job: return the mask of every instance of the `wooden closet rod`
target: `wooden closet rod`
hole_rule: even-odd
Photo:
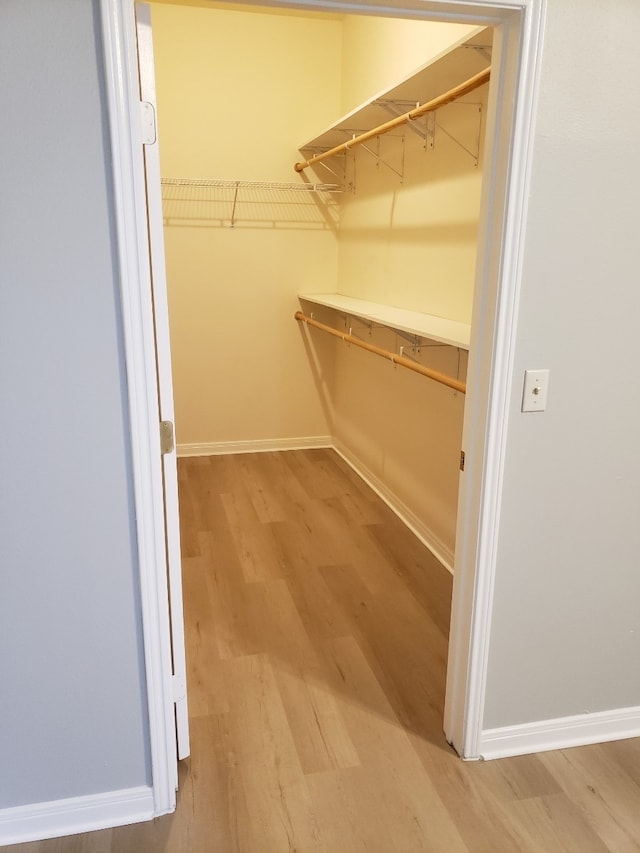
[[[411,110],[372,129],[354,137],[329,150],[316,155],[307,160],[295,163],[294,167],[295,171],[300,172],[312,165],[385,133],[450,103],[471,92],[488,82],[490,78],[491,67],[488,67],[462,83],[439,96]]]
[[[435,381],[462,393],[466,393],[466,384],[447,375],[431,369],[409,359],[364,341],[349,334],[341,332],[306,315],[302,311],[297,311],[294,316],[297,321],[302,322],[319,329],[341,339],[345,342],[361,348],[389,360],[394,363],[427,377]]]

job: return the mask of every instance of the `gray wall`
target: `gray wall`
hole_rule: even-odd
[[[1,0],[0,13],[0,398],[2,411],[0,457],[0,808],[148,784],[150,779],[127,423],[126,393],[109,179],[107,131],[97,3],[75,0]]]
[[[549,0],[521,299],[491,639],[485,724],[487,728],[640,705],[640,399],[637,367],[640,362],[640,176],[638,141],[640,137],[640,4],[635,0]],[[524,368],[551,368],[548,412],[519,413]]]

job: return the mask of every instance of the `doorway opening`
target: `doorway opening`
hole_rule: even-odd
[[[465,384],[470,333],[489,86],[487,82],[435,112],[375,139],[357,151],[351,148],[295,174],[292,163],[322,151],[420,103],[434,99],[491,66],[492,27],[426,21],[221,6],[214,8],[157,4],[152,9],[163,186],[164,218],[179,455],[196,457],[331,445],[378,492],[448,570],[453,571],[465,394],[397,368],[403,358]],[[339,331],[395,354],[391,366],[296,329],[291,317],[298,307]],[[360,312],[372,302],[382,311],[382,323]],[[394,322],[393,311],[404,313],[418,328]],[[344,309],[335,294],[356,308]]]
[[[435,0],[429,4],[398,9],[398,15],[444,19],[461,14],[477,23],[495,25],[493,81],[490,92],[488,113],[497,120],[490,122],[485,155],[486,177],[482,192],[474,314],[483,317],[483,324],[474,323],[463,439],[466,455],[456,539],[456,566],[445,722],[448,737],[464,757],[477,757],[481,738],[484,676],[494,564],[493,549],[499,514],[501,460],[504,452],[504,422],[508,396],[520,258],[517,236],[521,229],[528,174],[529,144],[542,10],[535,0],[522,4],[516,12],[490,0],[463,8]],[[128,162],[133,162],[133,176],[141,167],[137,133],[132,130],[131,118],[138,110],[133,89],[130,46],[127,60],[122,58],[122,39],[129,47],[134,41],[118,6],[105,0],[104,9],[108,71],[125,66],[131,85],[122,91],[118,79],[109,76],[109,95],[116,121],[112,129],[119,208],[118,217],[125,314],[133,318],[126,347],[132,418],[134,460],[145,462],[154,444],[154,407],[148,379],[149,340],[145,318],[138,313],[139,275],[144,279],[140,234],[131,224],[144,216],[138,184],[126,172]],[[158,722],[152,726],[152,754],[162,773],[164,737],[168,735],[164,667],[166,636],[162,585],[157,582],[155,553],[144,534],[141,556],[141,586],[149,592],[148,602],[143,595],[143,618],[149,634],[145,644],[151,686],[150,707]],[[138,527],[146,534],[159,509],[154,495],[158,477],[143,465],[139,470],[137,491]],[[138,273],[134,269],[135,257],[139,262]]]

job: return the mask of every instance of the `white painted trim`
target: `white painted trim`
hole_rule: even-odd
[[[343,444],[336,440],[332,447],[355,472],[387,505],[427,548],[434,556],[449,572],[453,573],[454,555],[416,514],[387,486]]]
[[[235,441],[183,444],[177,445],[177,457],[190,457],[247,453],[280,451],[321,448],[328,448],[333,446],[332,436],[312,436],[308,437]]]
[[[501,504],[522,264],[522,239],[526,220],[545,7],[545,0],[524,0],[516,5],[521,14],[508,16],[496,34],[488,115],[495,114],[495,130],[488,133],[485,160],[492,164],[490,179],[483,186],[473,322],[463,440],[467,467],[460,480],[456,553],[444,725],[447,738],[464,758],[478,758],[482,731]],[[507,121],[511,103],[516,105],[513,123]]]
[[[154,800],[152,787],[139,787],[10,808],[0,810],[0,846],[23,843],[87,832],[149,820],[154,816]]]
[[[110,126],[113,184],[128,395],[137,540],[154,804],[153,815],[174,811],[176,801],[177,767],[172,688],[171,650],[164,528],[164,514],[153,315],[148,247],[146,200],[140,120],[134,6],[133,0],[100,0],[105,76]]]
[[[573,747],[624,739],[640,737],[640,707],[634,707],[572,716],[486,730],[482,733],[479,748],[480,756],[484,759],[492,759]]]
[[[158,375],[159,412],[161,420],[175,422],[167,292],[158,129],[156,124],[155,142],[143,145],[147,217],[153,300],[155,350]],[[171,640],[171,661],[174,680],[187,684],[183,599],[179,507],[176,456],[175,452],[168,452],[162,456],[165,533]],[[151,11],[148,4],[135,3],[138,69],[140,78],[140,96],[157,111],[151,20]],[[182,696],[175,701],[175,723],[178,757],[184,760],[190,753],[188,698],[185,690]]]
[[[497,555],[497,550],[507,439],[507,432],[523,260],[523,238],[526,228],[535,125],[535,117],[540,71],[546,0],[531,0],[523,6],[522,34],[511,31],[510,38],[517,41],[520,58],[520,71],[514,93],[517,106],[510,156],[506,213],[503,224],[504,234],[496,308],[497,312],[493,345],[493,363],[486,431],[486,458],[479,518],[480,533],[477,563],[483,569],[478,574],[476,609],[472,624],[466,728],[463,744],[463,756],[478,756],[483,722]]]
[[[452,624],[444,730],[463,756],[477,755],[481,729],[506,436],[505,427],[510,391],[521,260],[520,240],[525,220],[533,121],[545,0],[331,0],[267,0],[266,5],[348,13],[368,13],[418,19],[450,20],[498,25],[489,113],[498,118],[493,147],[487,146],[488,179],[483,187],[479,265],[474,312],[474,325],[465,418],[467,470],[461,479]],[[131,109],[132,80],[137,73],[131,33],[133,29],[133,0],[101,0],[105,34],[105,58],[110,99],[116,193],[126,198],[117,205],[121,256],[134,268],[128,253],[143,255],[146,247],[139,223],[146,224],[146,213],[139,207],[142,170],[131,150],[139,119]],[[151,317],[140,305],[144,298],[134,289],[148,287],[143,276],[123,276],[123,307],[127,344],[127,368],[129,374],[138,529],[156,541],[155,470],[151,458],[157,442],[157,423],[150,417],[155,368],[148,359],[147,322]],[[160,596],[149,575],[155,545],[141,536],[141,576],[155,790],[158,804],[170,804],[169,788],[173,772],[166,732],[167,702],[164,688],[165,632]],[[512,104],[516,105],[515,124],[511,122]],[[507,51],[512,64],[506,74]]]

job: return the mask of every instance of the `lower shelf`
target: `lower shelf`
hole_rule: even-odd
[[[471,325],[428,314],[393,307],[335,293],[325,294],[298,294],[301,300],[326,307],[401,331],[466,350],[469,350]]]

